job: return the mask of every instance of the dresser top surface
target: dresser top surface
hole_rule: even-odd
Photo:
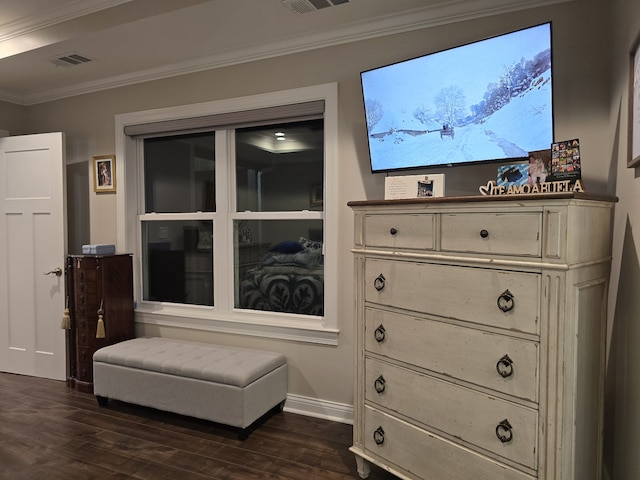
[[[535,201],[572,200],[581,200],[596,201],[614,203],[618,201],[618,197],[577,192],[566,192],[564,193],[542,194],[489,195],[465,196],[437,197],[384,200],[383,199],[373,200],[350,201],[346,204],[351,207],[362,207],[384,205],[392,206],[430,204],[470,203],[506,202]]]
[[[73,258],[103,258],[118,257],[131,256],[134,254],[128,253],[124,253],[120,254],[116,253],[117,254],[69,254],[68,257]]]

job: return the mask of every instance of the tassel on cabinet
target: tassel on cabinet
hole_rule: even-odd
[[[71,328],[70,315],[70,311],[68,307],[69,299],[67,296],[64,312],[61,323],[61,328],[67,330]]]
[[[103,300],[101,300],[100,307],[97,311],[98,317],[96,334],[96,338],[100,339],[101,338],[105,338],[106,334],[105,332],[104,317]]]

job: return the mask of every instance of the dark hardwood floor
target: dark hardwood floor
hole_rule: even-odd
[[[107,408],[99,407],[93,395],[80,393],[67,387],[64,382],[0,373],[0,479],[74,480],[103,479],[250,480],[311,479],[334,480],[357,479],[354,456],[347,450],[351,442],[352,426],[284,412],[275,412],[267,415],[244,443],[238,439],[237,431],[217,424],[119,402],[111,402]],[[391,480],[397,478],[373,465],[369,480]]]

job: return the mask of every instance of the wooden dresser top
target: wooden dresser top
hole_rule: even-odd
[[[563,193],[543,194],[490,195],[437,197],[384,200],[380,199],[374,200],[348,201],[347,205],[351,207],[356,207],[380,205],[392,205],[433,204],[485,202],[502,201],[523,201],[572,199],[581,200],[601,201],[614,203],[618,201],[617,197],[604,195],[593,194],[578,192],[567,192]]]

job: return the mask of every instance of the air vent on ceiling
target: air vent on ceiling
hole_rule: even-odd
[[[291,10],[297,13],[307,13],[333,6],[349,3],[349,0],[281,0],[282,4]]]
[[[57,66],[63,66],[67,67],[70,66],[74,66],[83,64],[94,61],[93,59],[75,52],[71,52],[48,59],[52,63]]]

